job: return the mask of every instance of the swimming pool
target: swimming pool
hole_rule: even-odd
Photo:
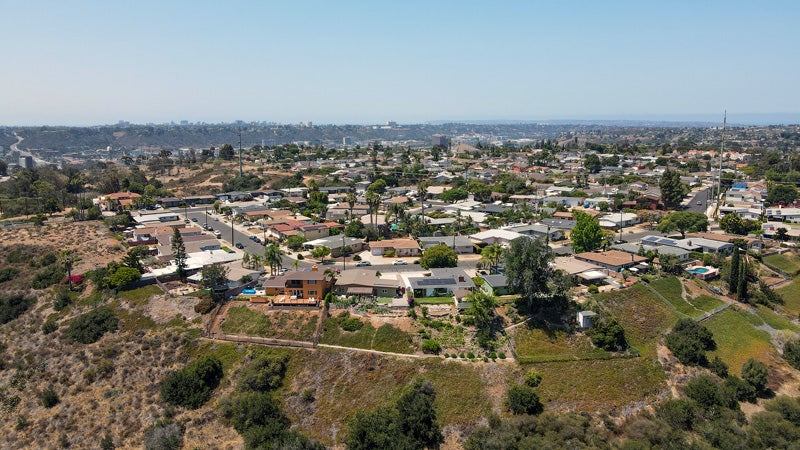
[[[242,294],[254,294],[256,293],[255,289],[244,289],[243,291],[242,289]]]
[[[695,274],[705,274],[710,272],[709,268],[703,267],[697,267],[687,270],[689,272]]]

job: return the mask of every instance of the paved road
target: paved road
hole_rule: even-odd
[[[705,213],[708,207],[709,203],[709,188],[705,188],[696,192],[689,202],[687,206],[687,211],[691,211]]]

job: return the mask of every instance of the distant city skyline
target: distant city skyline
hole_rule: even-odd
[[[554,121],[615,120],[720,122],[725,109],[731,124],[800,123],[799,59],[795,57],[800,3],[785,1],[757,2],[639,2],[442,1],[372,2],[137,2],[129,4],[110,2],[3,1],[5,31],[2,40],[6,65],[0,73],[0,126],[116,124],[120,119],[134,123],[266,121],[280,123],[359,124],[494,121]]]

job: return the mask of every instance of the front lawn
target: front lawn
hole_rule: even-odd
[[[414,302],[421,305],[430,304],[434,305],[439,304],[451,304],[455,302],[453,296],[442,296],[440,297],[415,297]]]

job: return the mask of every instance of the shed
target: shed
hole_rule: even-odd
[[[584,329],[591,328],[592,324],[592,317],[599,315],[593,311],[581,311],[577,313],[577,317],[578,327]]]

